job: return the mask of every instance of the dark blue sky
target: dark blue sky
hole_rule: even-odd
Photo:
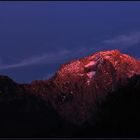
[[[0,74],[9,76],[18,82],[29,82],[36,79],[46,79],[58,70],[59,66],[64,63],[70,60],[82,57],[101,50],[118,49],[123,52],[133,56],[140,59],[140,2],[81,2],[69,2],[64,2],[0,2]]]

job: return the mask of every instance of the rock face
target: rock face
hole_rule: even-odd
[[[24,120],[21,116],[26,116],[27,123],[35,124],[37,122],[39,124],[35,127],[43,126],[46,131],[45,133],[49,135],[50,131],[54,129],[54,127],[58,129],[59,124],[68,123],[78,127],[81,126],[92,119],[93,121],[97,114],[99,105],[106,100],[106,96],[108,96],[108,93],[112,93],[116,91],[120,85],[126,85],[128,80],[135,75],[140,75],[140,61],[137,60],[125,54],[123,54],[117,50],[112,50],[110,51],[104,51],[96,53],[81,59],[75,60],[61,66],[57,73],[49,80],[34,81],[29,84],[19,84],[15,82],[6,76],[0,76],[0,110],[2,114],[8,110],[10,115],[11,109],[15,113],[21,113],[19,116]],[[66,127],[66,125],[63,125],[62,132]],[[18,125],[17,129],[22,128]],[[21,130],[25,131],[27,127]],[[40,121],[36,121],[39,117]],[[36,134],[38,129],[37,128],[35,132]],[[58,125],[54,125],[53,122]],[[27,117],[30,116],[30,119]],[[35,120],[34,122],[32,118]],[[17,125],[21,123],[17,123]],[[34,118],[36,116],[36,119]],[[44,127],[47,126],[47,128]]]
[[[107,93],[113,91],[117,88],[118,84],[124,84],[127,80],[127,79],[131,77],[135,74],[140,74],[140,61],[138,61],[131,57],[125,54],[120,53],[118,50],[114,50],[110,51],[105,51],[96,53],[89,56],[63,65],[56,74],[54,78],[52,79],[53,81],[54,86],[57,90],[50,92],[50,94],[51,102],[53,106],[61,116],[65,118],[65,119],[77,124],[81,124],[88,120],[91,116],[91,115],[97,108],[97,104],[101,104],[100,103],[105,97]]]

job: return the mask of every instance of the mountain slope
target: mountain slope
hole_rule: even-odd
[[[102,100],[106,96],[108,92],[114,91],[117,87],[118,83],[125,84],[126,81],[127,83],[127,79],[131,77],[135,74],[140,74],[140,61],[138,61],[131,57],[125,54],[121,54],[118,50],[113,50],[111,51],[107,51],[96,53],[84,58],[74,61],[73,61],[62,66],[56,74],[52,81],[55,88],[53,89],[57,89],[56,91],[52,90],[51,89],[52,93],[49,96],[53,106],[61,116],[70,121],[77,124],[81,124],[90,118],[92,113],[96,111],[96,107]]]
[[[8,135],[12,137],[19,136],[27,136],[52,137],[59,136],[63,137],[80,136],[79,132],[86,136],[99,136],[99,134],[103,134],[105,136],[109,136],[107,130],[111,132],[110,136],[112,135],[117,136],[117,130],[119,135],[123,135],[119,129],[121,129],[121,123],[123,124],[120,117],[116,115],[123,112],[121,110],[125,104],[129,105],[127,96],[129,95],[129,100],[132,104],[132,106],[135,106],[135,101],[133,98],[137,97],[137,103],[140,98],[138,95],[139,91],[134,89],[139,89],[140,83],[138,79],[140,79],[138,75],[140,74],[140,61],[137,60],[125,54],[123,54],[117,50],[112,50],[110,51],[104,51],[96,53],[81,59],[75,60],[61,66],[57,73],[50,79],[48,80],[33,81],[32,83],[28,84],[19,84],[15,82],[11,79],[6,76],[0,76],[0,111],[1,115],[0,117],[2,121],[0,128],[1,133],[0,136],[4,136]],[[113,117],[114,122],[107,118],[111,118],[113,109],[118,110],[115,117],[114,115]],[[125,113],[128,114],[124,109],[122,120],[126,117]],[[125,90],[119,91],[119,90],[122,86]],[[119,127],[113,123],[118,122]],[[129,129],[127,132],[131,133],[132,129]],[[129,115],[128,120],[131,121],[131,117]],[[122,101],[117,104],[116,100]],[[92,134],[93,130],[97,132]],[[114,127],[114,131],[110,129]],[[128,90],[131,89],[130,93],[126,93],[130,91]],[[133,95],[133,89],[135,92]],[[137,107],[140,107],[139,103]],[[131,112],[136,113],[131,110]],[[124,101],[124,104],[121,103]]]

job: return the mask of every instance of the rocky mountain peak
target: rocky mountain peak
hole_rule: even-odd
[[[26,97],[32,95],[42,100],[52,108],[61,118],[76,125],[80,125],[84,123],[90,119],[95,114],[99,104],[103,101],[108,94],[114,92],[117,88],[118,85],[126,83],[128,79],[135,75],[140,74],[140,62],[134,58],[126,54],[124,54],[117,50],[112,50],[110,51],[103,51],[92,54],[86,57],[80,59],[74,60],[61,66],[57,73],[49,80],[45,80],[35,81],[29,84],[20,84],[16,83],[9,78],[4,76],[0,76],[0,91],[3,96],[4,94],[4,99],[10,98],[10,100],[22,94],[23,98],[26,93]]]
[[[91,116],[91,112],[94,112],[97,102],[101,102],[107,94],[108,92],[112,92],[113,91],[117,88],[118,84],[122,84],[126,82],[128,78],[129,78],[136,74],[140,74],[140,61],[137,60],[132,57],[131,57],[126,54],[122,54],[120,51],[116,50],[112,50],[110,51],[104,51],[98,52],[86,57],[79,59],[63,65],[56,74],[56,76],[53,81],[55,86],[57,90],[53,93],[54,100],[52,102],[53,105],[60,115],[69,120],[75,123],[79,123],[80,124],[84,122],[90,118]]]

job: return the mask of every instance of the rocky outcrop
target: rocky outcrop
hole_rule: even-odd
[[[120,86],[130,85],[129,80],[135,76],[140,74],[140,61],[137,60],[125,54],[123,54],[117,50],[112,50],[110,51],[106,51],[98,52],[87,57],[72,61],[66,64],[62,65],[58,71],[51,79],[47,80],[34,81],[29,84],[19,84],[14,81],[6,76],[0,76],[0,108],[1,118],[3,122],[0,129],[3,135],[18,136],[15,130],[19,130],[18,131],[19,136],[23,136],[25,131],[26,136],[35,136],[35,134],[43,136],[44,134],[49,137],[54,136],[74,136],[75,132],[86,124],[92,124],[96,125],[96,121],[100,110],[100,106],[106,101],[107,101],[107,97],[113,94],[118,90]],[[9,123],[5,122],[9,119]],[[41,130],[38,133],[38,128]],[[9,124],[9,127],[5,126]],[[32,133],[29,133],[31,129]],[[132,88],[134,88],[134,84]],[[114,95],[112,99],[115,97]],[[12,127],[14,128],[12,131]]]

